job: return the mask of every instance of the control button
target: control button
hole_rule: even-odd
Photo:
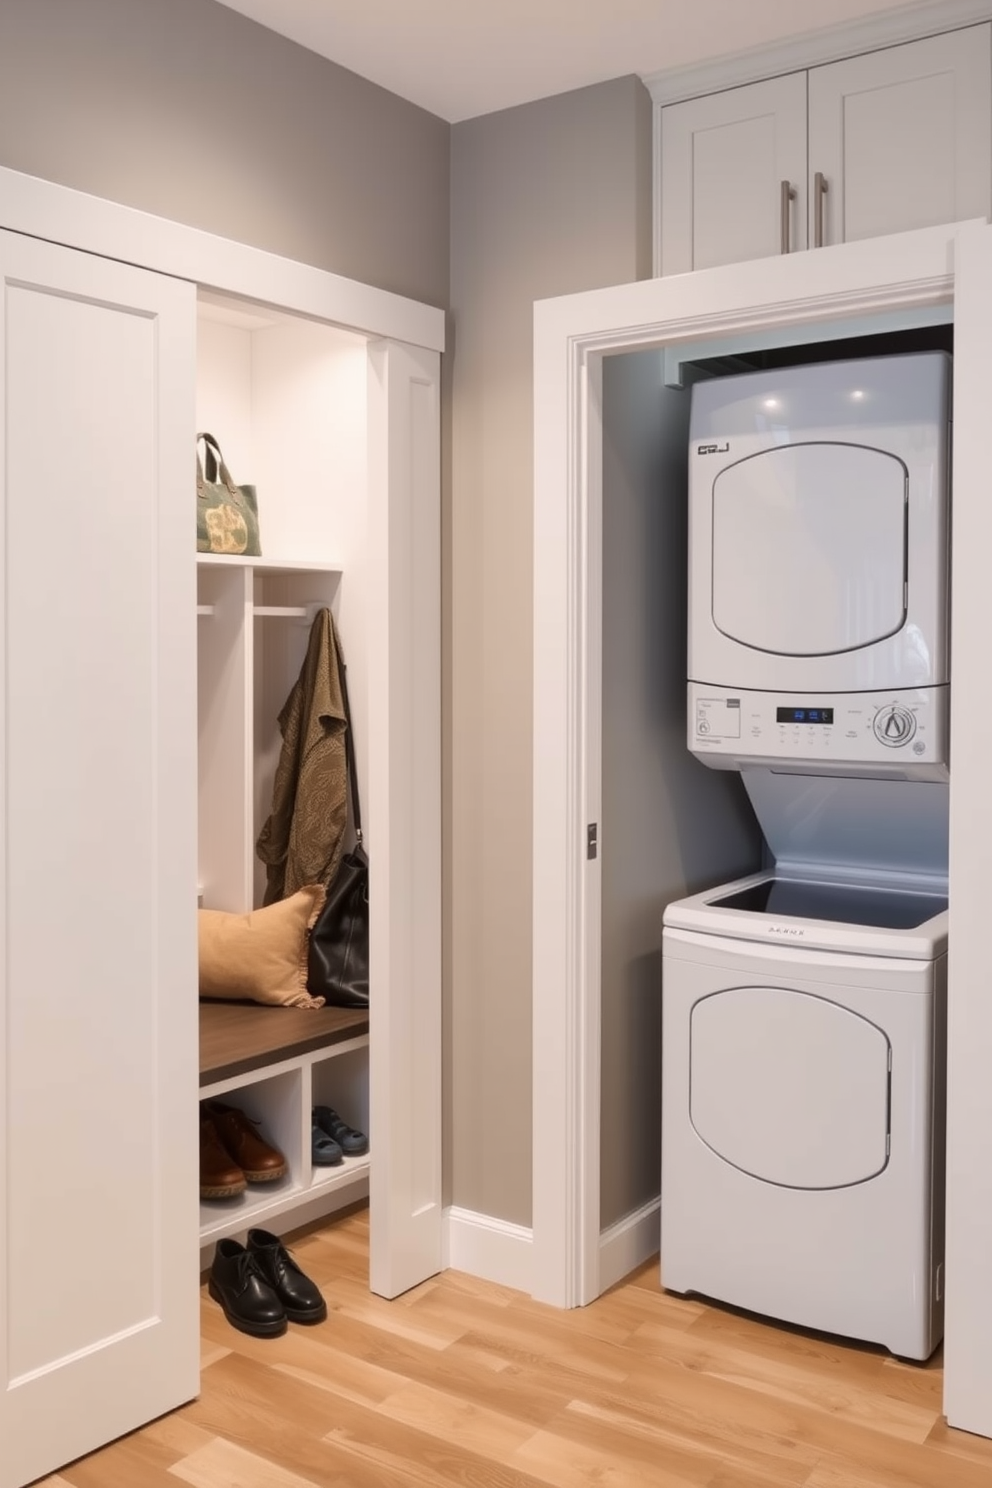
[[[916,731],[916,720],[914,715],[908,708],[894,704],[878,711],[873,722],[873,731],[879,742],[889,747],[899,747],[909,742]]]
[[[708,734],[710,730],[710,724],[704,720],[700,720],[697,725],[697,732],[701,734]]]

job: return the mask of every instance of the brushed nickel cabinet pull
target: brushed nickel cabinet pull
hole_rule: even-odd
[[[782,180],[780,190],[780,250],[782,254],[789,254],[791,250],[791,204],[796,198],[796,190],[788,180]]]
[[[817,172],[814,179],[814,247],[818,248],[824,246],[824,199],[829,189],[828,183],[823,173]]]

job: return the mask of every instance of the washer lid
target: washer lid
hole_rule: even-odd
[[[888,1162],[889,1040],[877,1026],[848,1009],[819,996],[782,988],[743,986],[705,996],[692,1007],[690,1030],[690,1119],[698,1135],[721,1159],[762,1182],[799,1189],[834,1189],[859,1183],[878,1175]]]
[[[899,458],[870,447],[852,444],[819,442],[778,446],[727,466],[714,480],[712,494],[712,612],[714,625],[729,638],[751,648],[785,656],[824,656],[863,648],[896,633],[905,622],[907,595],[907,469]]]

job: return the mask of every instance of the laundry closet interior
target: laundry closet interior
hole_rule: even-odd
[[[689,752],[687,734],[688,527],[691,388],[729,378],[746,380],[748,374],[929,353],[953,357],[953,315],[947,305],[870,315],[828,326],[759,331],[706,342],[605,355],[602,362],[601,770],[600,1129],[600,1233],[607,1233],[634,1212],[655,1213],[661,1173],[661,1276],[665,1281],[666,1178],[662,1152],[663,1007],[672,966],[662,966],[662,917],[672,902],[772,867],[773,855],[737,769],[708,769]],[[927,792],[925,818],[936,822],[932,870],[946,892],[947,786],[915,783],[897,789]],[[819,710],[836,700],[822,687],[793,700]],[[725,1051],[725,1103],[733,1106],[734,1051]],[[762,984],[760,976],[742,966],[729,977],[732,985]],[[720,1229],[719,1213],[707,1210],[701,1191],[696,1202],[711,1228]],[[827,1323],[798,1315],[790,1320],[831,1330]],[[760,1228],[756,1237],[741,1233],[740,1245],[760,1244]],[[747,1307],[747,1297],[724,1293],[724,1300]],[[723,1216],[732,1229],[740,1220],[726,1207]],[[734,676],[704,679],[736,687]],[[816,606],[816,588],[810,575],[810,606]],[[812,1252],[799,1263],[815,1269]],[[937,555],[946,575],[947,552]],[[685,1283],[707,1293],[699,1280]],[[734,1112],[720,1112],[732,1126]],[[745,1099],[746,1073],[738,1097]]]

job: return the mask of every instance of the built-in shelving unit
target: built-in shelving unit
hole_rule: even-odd
[[[234,1199],[200,1200],[201,1248],[255,1225],[291,1228],[293,1211],[326,1197],[330,1209],[367,1195],[370,1158],[368,1154],[326,1167],[313,1164],[311,1156],[311,1112],[314,1105],[332,1105],[351,1126],[368,1131],[368,1092],[367,1077],[368,1013],[334,1008],[317,1009],[273,1008],[241,1003],[205,1002],[200,1004],[200,1101],[216,1099],[235,1106],[260,1123],[260,1134],[284,1152],[290,1169],[282,1180],[253,1185]]]
[[[304,661],[312,623],[324,606],[334,613],[348,666],[360,777],[364,774],[366,693],[365,594],[367,507],[366,339],[333,327],[210,294],[201,298],[198,332],[197,427],[215,435],[235,480],[256,485],[262,556],[197,554],[199,766],[199,892],[202,906],[241,914],[263,903],[266,873],[254,847],[271,806],[273,780],[282,745],[278,717]],[[287,1155],[288,1173],[276,1182],[254,1185],[236,1199],[200,1201],[201,1256],[218,1239],[260,1224],[281,1230],[368,1194],[369,1156],[322,1168],[311,1160],[311,1109],[316,1104],[332,1105],[351,1125],[368,1132],[368,1015],[340,1009],[305,1010],[222,1003],[200,1005],[201,1099],[221,1098],[259,1122],[261,1134]]]

